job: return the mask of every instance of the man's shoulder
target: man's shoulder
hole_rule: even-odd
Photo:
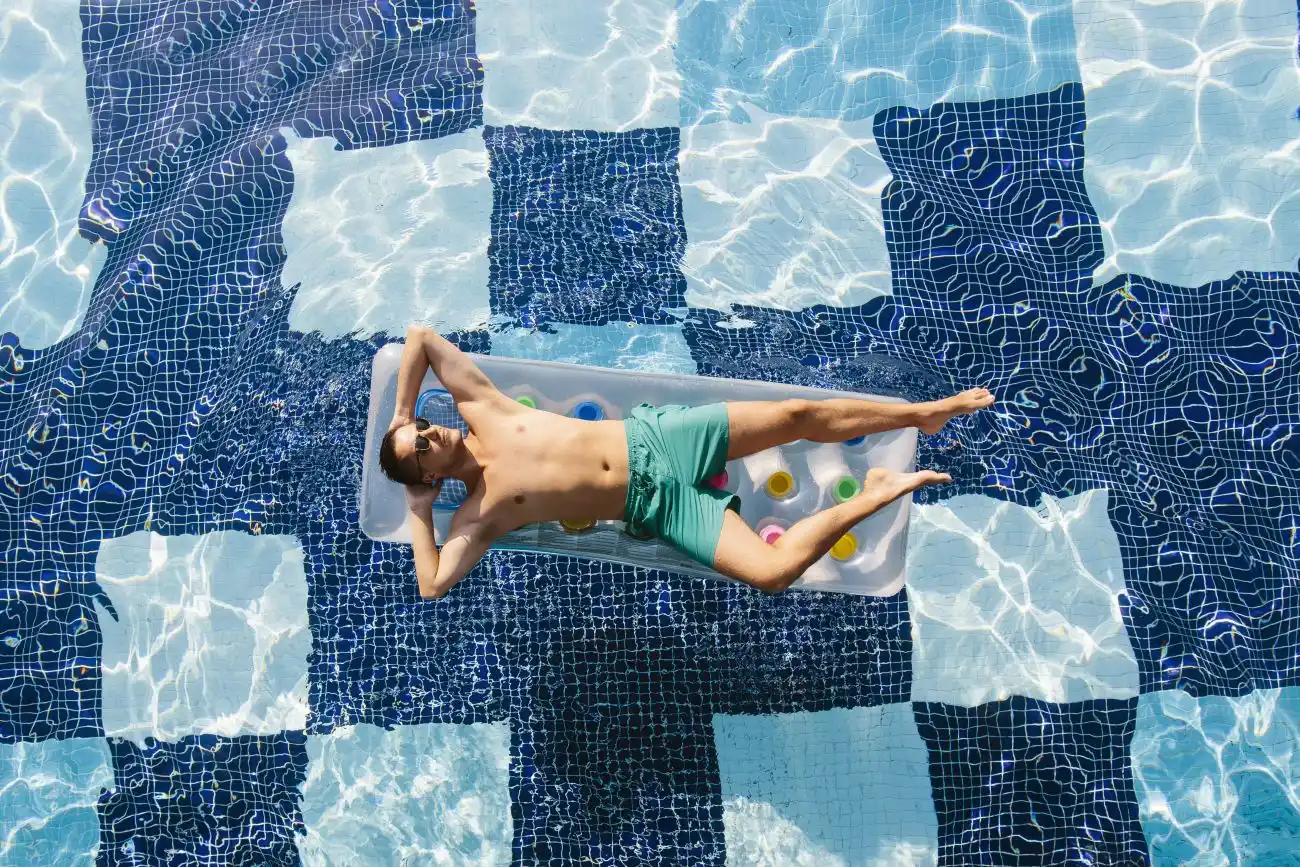
[[[455,510],[452,520],[456,527],[467,527],[472,526],[484,532],[493,531],[501,522],[503,506],[500,502],[491,497],[484,479],[480,478],[473,487],[468,489],[466,497]]]
[[[482,429],[490,427],[494,421],[508,417],[524,408],[494,387],[470,399],[456,400],[457,411],[475,433],[481,435]]]

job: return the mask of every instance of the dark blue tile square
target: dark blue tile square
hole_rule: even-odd
[[[148,739],[143,748],[123,739],[109,738],[115,783],[97,798],[101,835],[96,867],[170,867],[177,864],[211,867],[240,864],[294,867],[299,864],[295,835],[305,833],[301,809],[301,789],[307,766],[306,738],[301,732],[283,732],[277,735],[228,737],[200,734],[169,744]]]
[[[348,5],[327,0],[251,2],[240,0],[174,3],[166,0],[121,4],[111,0],[88,0],[83,11],[83,46],[94,147],[81,219],[82,234],[111,242],[147,214],[169,209],[192,192],[195,181],[232,152],[261,145],[287,125],[303,136],[333,136],[341,149],[392,144],[449,135],[481,123],[482,69],[475,54],[474,13],[470,0],[382,0]],[[207,220],[193,223],[195,232],[215,226]]]
[[[943,867],[974,865],[1079,865],[1124,867],[1149,864],[1134,791],[1129,750],[1135,726],[1137,700],[1100,700],[1058,704],[1020,697],[968,708],[938,703],[914,703],[918,730],[927,744],[934,800],[939,824],[939,864]]]
[[[680,133],[676,128],[643,129],[620,133],[545,130],[523,127],[486,127],[484,133],[493,188],[489,280],[491,311],[527,328],[555,321],[599,326],[615,320],[662,324],[673,321],[672,309],[684,307],[685,278],[679,270],[686,242],[677,165]]]
[[[40,561],[30,552],[9,548],[0,569],[0,743],[102,736],[102,634],[94,602],[99,592],[93,585],[93,572],[86,574],[87,558],[67,558],[46,552]]]

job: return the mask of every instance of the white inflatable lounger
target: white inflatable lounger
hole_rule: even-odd
[[[568,364],[475,355],[471,356],[502,393],[539,409],[586,419],[621,419],[637,403],[698,405],[727,400],[862,398],[861,394],[754,381],[619,370]],[[909,428],[835,444],[820,444],[803,441],[728,462],[723,478],[713,480],[742,497],[741,516],[765,538],[859,490],[867,470],[876,466],[907,472],[913,468],[917,430]],[[832,552],[813,565],[792,588],[875,596],[890,596],[902,589],[910,497],[903,497],[854,527]],[[495,548],[578,556],[642,567],[721,577],[717,572],[682,555],[664,542],[631,537],[619,521],[600,521],[585,527],[549,522],[524,527],[497,540]],[[395,407],[397,375],[402,343],[383,346],[374,359],[359,507],[362,532],[379,542],[411,542],[403,487],[387,478],[378,466],[377,453]],[[427,373],[415,411],[436,424],[469,430],[431,371]],[[453,512],[467,493],[462,483],[448,479],[433,509],[438,544],[446,538]],[[873,396],[873,401],[902,402],[895,398]]]

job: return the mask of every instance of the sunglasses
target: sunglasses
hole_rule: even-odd
[[[427,437],[417,434],[414,438],[414,445],[416,461],[422,476],[424,472],[420,458],[421,453],[429,451],[433,445]],[[415,417],[414,421],[417,431],[422,432],[427,430],[431,427],[431,423],[426,419],[422,417]]]

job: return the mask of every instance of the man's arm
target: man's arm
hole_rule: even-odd
[[[407,329],[406,340],[399,367],[396,406],[393,419],[393,425],[407,422],[412,418],[425,370],[431,368],[442,385],[458,403],[480,400],[497,391],[492,383],[464,352],[432,329],[419,325],[412,325]]]
[[[420,582],[420,593],[423,598],[441,598],[475,566],[490,547],[492,538],[482,526],[470,525],[450,537],[444,544],[437,561],[437,574],[431,583]]]
[[[405,488],[408,510],[408,524],[412,537],[414,559],[418,585],[423,596],[425,588],[434,586],[440,564],[432,511],[432,506],[441,489],[443,480],[439,479],[433,486],[416,485]]]
[[[479,485],[461,505],[453,516],[448,539],[444,543],[440,553],[436,547],[431,508],[425,508],[418,516],[421,522],[428,520],[422,527],[413,526],[412,530],[419,594],[426,599],[442,597],[476,565],[496,537],[493,523],[483,509],[484,489]]]

